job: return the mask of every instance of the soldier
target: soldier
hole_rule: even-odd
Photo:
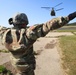
[[[2,42],[5,46],[11,53],[12,54],[11,59],[12,66],[14,66],[18,73],[14,75],[35,75],[34,72],[36,63],[34,55],[33,47],[33,43],[38,39],[36,38],[43,37],[50,31],[61,27],[65,25],[70,21],[76,17],[76,12],[75,12],[73,13],[72,13],[65,17],[61,17],[55,18],[47,22],[42,24],[38,24],[31,27],[27,28],[27,26],[29,22],[28,23],[28,19],[26,15],[27,14],[21,13],[17,13],[19,14],[14,15],[14,17],[10,18],[8,21],[11,26],[13,24],[14,27],[12,28],[0,27],[0,33],[2,36],[2,40],[3,40]]]

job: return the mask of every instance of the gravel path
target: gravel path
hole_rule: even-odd
[[[39,39],[40,41],[35,43],[36,46],[34,46],[35,48],[35,50],[40,50],[41,47],[41,51],[40,55],[36,56],[36,61],[37,63],[35,73],[37,75],[65,75],[63,70],[61,66],[61,64],[60,57],[56,46],[57,44],[57,40],[59,39],[55,38],[43,38]],[[41,42],[42,42],[42,43],[41,44]]]

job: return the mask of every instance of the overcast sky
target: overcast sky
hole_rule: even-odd
[[[0,25],[7,27],[9,27],[8,20],[8,19],[14,15],[15,13],[20,12],[24,13],[28,16],[29,22],[29,24],[30,26],[38,23],[41,24],[39,23],[44,23],[51,19],[55,17],[64,16],[66,16],[71,13],[75,11],[76,11],[76,0],[0,0]],[[63,8],[65,9],[56,12],[56,16],[50,16],[50,11],[45,9],[40,8],[43,7],[53,7],[58,4],[62,2],[63,4],[60,5],[55,8],[56,9]],[[75,19],[70,22],[76,22],[76,19]]]

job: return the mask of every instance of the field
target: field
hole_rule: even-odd
[[[64,26],[58,29],[56,30],[59,32],[76,32],[76,26]]]
[[[75,36],[70,36],[60,37],[59,41],[60,39],[60,46],[62,53],[63,67],[66,71],[68,75],[76,75],[76,36],[74,35]]]
[[[76,26],[65,26],[57,30],[59,32],[70,32],[74,34],[74,36],[69,36],[61,37],[59,38],[60,46],[62,53],[63,67],[66,71],[68,75],[76,75],[76,32],[75,34],[76,30]]]

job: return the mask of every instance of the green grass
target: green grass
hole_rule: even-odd
[[[58,32],[76,32],[76,30],[55,30]]]
[[[0,73],[1,73],[7,69],[3,66],[1,65],[0,65]]]
[[[0,65],[0,75],[13,75],[11,71],[6,69],[3,65]]]
[[[8,50],[0,50],[0,52],[6,53],[10,53],[9,52]]]
[[[68,75],[76,75],[76,36],[64,36],[66,37],[62,37],[58,40],[60,40],[60,45],[62,52],[63,58],[62,56],[63,63],[63,67],[66,71],[68,68]]]
[[[76,26],[64,26],[60,28],[55,31],[62,32],[76,32]]]

